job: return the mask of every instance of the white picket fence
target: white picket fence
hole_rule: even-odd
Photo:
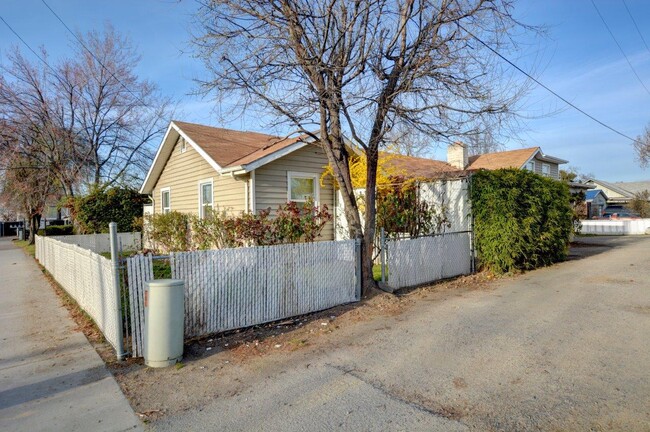
[[[353,240],[332,242],[321,242],[259,247],[183,252],[170,254],[172,277],[185,280],[185,337],[195,337],[264,323],[326,309],[360,299],[359,260],[359,244]],[[134,356],[142,356],[144,325],[144,292],[145,282],[154,278],[151,255],[128,258],[127,263],[132,335],[132,352]]]
[[[456,276],[471,273],[472,267],[471,238],[469,232],[459,232],[419,238],[399,240],[386,240],[388,276],[388,285],[395,289],[429,283],[439,280]]]
[[[100,234],[77,235],[52,236],[46,238],[57,240],[69,244],[74,244],[84,249],[90,250],[96,253],[105,253],[110,251],[110,235],[107,233],[98,233]],[[121,245],[121,249],[127,251],[136,251],[141,249],[142,243],[142,238],[141,233],[137,232],[126,233],[118,233],[118,245]]]
[[[79,305],[95,322],[104,335],[107,341],[117,350],[121,343],[121,329],[120,306],[117,302],[112,264],[110,260],[92,251],[73,244],[64,243],[56,238],[36,236],[36,258],[40,263]]]
[[[631,220],[585,220],[581,221],[581,234],[602,235],[637,235],[650,234],[650,219],[635,219]]]

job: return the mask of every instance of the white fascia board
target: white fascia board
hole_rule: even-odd
[[[159,146],[155,156],[145,179],[140,189],[139,193],[149,195],[153,192],[153,186],[148,183],[153,180],[153,174],[154,170],[161,159],[161,155],[163,151],[163,149],[167,150],[165,144],[167,140],[172,129],[173,122],[171,122],[167,129]],[[169,150],[168,157],[171,150]]]
[[[221,167],[197,144],[186,134],[176,125],[172,121],[172,124],[179,134],[181,136],[213,167],[217,171],[221,171]]]
[[[310,143],[306,141],[300,141],[293,144],[280,150],[270,154],[255,161],[248,164],[242,166],[244,172],[249,172],[276,160],[287,155],[304,147]]]
[[[177,140],[170,140],[170,134],[172,129],[185,139],[216,171],[220,171],[221,167],[199,146],[173,122],[170,123],[158,149],[147,175],[139,192],[142,194],[150,195],[153,191],[155,183],[162,172]]]
[[[539,158],[541,160],[548,162],[555,163],[559,165],[568,163],[568,161],[566,160],[551,156],[545,154],[540,152],[541,154]]]

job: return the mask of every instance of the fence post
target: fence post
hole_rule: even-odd
[[[355,250],[356,272],[356,299],[359,300],[361,299],[362,283],[362,249],[361,251],[362,244],[360,238],[355,238]]]
[[[113,287],[115,291],[115,305],[116,319],[117,343],[116,350],[117,360],[120,361],[124,360],[125,355],[123,345],[122,312],[121,309],[121,288],[119,270],[119,263],[120,259],[118,246],[117,227],[117,223],[113,222],[109,224],[111,258],[113,273]]]
[[[381,264],[381,282],[384,283],[386,282],[386,273],[385,269],[386,263],[386,244],[385,231],[384,227],[381,227],[380,232]]]

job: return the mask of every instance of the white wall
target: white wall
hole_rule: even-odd
[[[470,218],[471,207],[469,197],[469,181],[466,179],[454,179],[452,180],[439,180],[420,184],[420,199],[425,201],[439,209],[445,212],[446,217],[449,221],[447,226],[443,227],[443,232],[452,232],[467,231],[471,230],[471,216]],[[345,216],[341,192],[337,190],[335,208],[335,240],[344,240],[349,238]],[[358,198],[363,196],[363,190],[359,189],[355,191]]]
[[[635,219],[633,220],[587,220],[581,221],[582,227],[581,234],[604,235],[637,235],[650,234],[650,219]]]

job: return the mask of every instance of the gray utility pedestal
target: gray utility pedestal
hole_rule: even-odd
[[[172,365],[180,361],[183,354],[184,328],[184,280],[172,279],[151,280],[145,283],[145,319],[144,352],[145,365],[152,367],[164,367]]]

